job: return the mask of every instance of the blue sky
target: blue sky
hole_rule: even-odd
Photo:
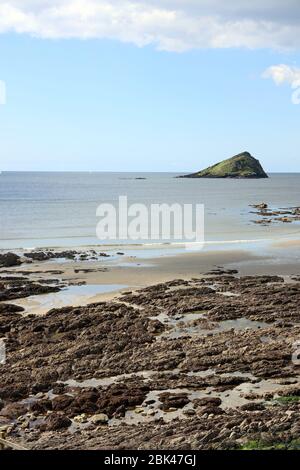
[[[9,28],[0,34],[0,79],[6,82],[7,103],[0,106],[1,170],[130,171],[195,171],[244,150],[248,150],[261,161],[267,171],[300,171],[299,144],[300,105],[292,104],[291,95],[297,85],[300,50],[297,46],[279,51],[277,47],[229,47],[194,47],[192,43],[187,47],[157,47],[157,43],[139,44],[137,40],[124,40],[117,37],[60,37],[44,37]],[[289,75],[282,75],[282,70],[271,71],[268,79],[262,77],[264,71],[277,64],[287,64]]]

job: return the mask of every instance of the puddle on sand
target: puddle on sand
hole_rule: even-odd
[[[14,303],[25,308],[25,314],[43,314],[53,308],[61,308],[67,306],[79,306],[86,305],[93,302],[93,299],[99,295],[120,290],[128,287],[125,285],[112,284],[100,285],[87,284],[85,285],[75,285],[69,286],[56,293],[52,293],[41,295],[31,296],[27,298],[19,300]]]
[[[177,418],[182,419],[187,418],[189,412],[195,414],[196,414],[196,410],[193,405],[192,401],[197,399],[217,397],[222,399],[222,403],[221,408],[234,408],[249,402],[250,401],[240,396],[240,392],[236,389],[224,392],[216,392],[213,387],[208,387],[204,390],[198,391],[192,391],[187,388],[180,388],[160,390],[155,390],[148,393],[142,405],[132,410],[128,410],[123,418],[112,418],[109,423],[111,426],[118,425],[122,422],[126,422],[128,424],[138,424],[158,420],[162,418],[165,422],[169,422]],[[161,408],[162,404],[159,397],[162,394],[167,392],[173,394],[179,394],[186,393],[190,402],[182,408],[172,409],[169,411],[163,411]],[[146,404],[150,401],[151,405]]]
[[[94,387],[108,386],[115,383],[134,377],[138,377],[147,380],[151,380],[152,376],[157,374],[166,376],[176,374],[181,374],[182,372],[177,368],[176,369],[160,371],[148,370],[113,376],[100,378],[94,378],[81,381],[78,381],[74,379],[70,379],[66,381],[57,383],[62,383],[71,387],[77,387],[81,388]],[[193,371],[182,374],[187,376],[202,377],[204,378],[211,375],[215,375],[216,373],[215,369],[206,369],[208,370],[195,372]],[[235,372],[230,373],[219,374],[225,377],[234,376],[245,377],[254,380],[255,378],[251,373]]]
[[[218,327],[210,331],[213,332],[218,332],[227,331],[232,329],[239,330],[253,329],[255,330],[269,327],[270,325],[267,323],[259,321],[255,321],[247,319],[242,317],[237,319],[231,320],[220,321]]]
[[[239,297],[240,295],[239,293],[235,293],[228,291],[223,291],[225,292],[219,291],[218,290],[217,294],[229,297]]]
[[[211,322],[216,324],[216,326],[212,328],[205,328],[201,327],[201,324],[189,325],[190,322],[197,320],[206,318],[206,313],[200,312],[192,312],[184,315],[178,318],[171,318],[164,314],[163,313],[155,317],[150,317],[160,321],[171,328],[156,337],[159,339],[165,338],[174,339],[187,335],[194,336],[206,336],[228,331],[232,330],[241,331],[249,329],[255,329],[253,330],[263,329],[269,327],[269,324],[259,321],[255,321],[244,318],[240,318],[232,320],[226,320],[218,322]]]
[[[205,318],[205,312],[203,311],[194,311],[196,312],[187,313],[183,315],[179,315],[174,317],[169,316],[165,313],[160,313],[160,314],[156,316],[150,317],[150,319],[157,320],[166,325],[174,326],[174,327],[179,323],[187,323],[198,319]]]
[[[244,377],[249,380],[229,390],[218,392],[213,385],[200,390],[192,389],[188,387],[170,389],[150,390],[142,404],[134,409],[127,410],[124,417],[113,418],[109,420],[109,426],[115,426],[125,423],[135,425],[158,420],[162,418],[165,422],[169,422],[176,418],[181,419],[188,419],[188,416],[194,416],[198,410],[194,408],[192,401],[196,399],[217,397],[222,400],[220,407],[225,410],[238,408],[238,407],[251,402],[262,403],[265,401],[263,397],[265,393],[271,393],[276,396],[278,392],[284,390],[291,385],[286,383],[280,384],[277,379],[266,379],[260,380],[250,373],[245,373],[237,371],[229,373],[215,374],[215,369],[208,369],[204,371],[194,372],[188,372],[186,376],[205,377],[211,375],[223,377],[232,377],[237,376]],[[69,380],[64,383],[72,387],[82,387],[80,388],[107,386],[136,376],[141,378],[150,383],[153,375],[160,374],[168,375],[181,373],[179,369],[164,371],[158,371],[148,370],[98,379],[91,379],[80,382],[75,380]],[[188,404],[181,408],[164,411],[161,409],[162,405],[159,396],[167,392],[174,394],[179,394],[186,393],[189,400]],[[82,423],[73,422],[70,432],[75,432],[79,429],[89,426],[89,421]],[[28,404],[39,400],[34,395],[23,402]],[[299,377],[291,377],[292,384],[300,378]],[[54,398],[53,392],[48,392],[50,398]]]
[[[147,395],[142,405],[137,407],[132,410],[127,410],[124,417],[118,418],[112,418],[109,422],[109,426],[115,426],[121,423],[134,424],[134,425],[160,419],[162,417],[166,423],[182,415],[182,409],[177,409],[173,411],[164,411],[160,408],[162,404],[159,399],[159,395],[166,392],[175,393],[184,393],[189,391],[186,389],[167,389],[165,390],[158,390],[150,391]],[[145,404],[149,401],[154,402],[149,405]],[[183,408],[186,410],[188,405]]]
[[[158,373],[155,371],[141,371],[127,374],[123,374],[110,377],[99,378],[99,379],[95,378],[89,379],[82,381],[77,381],[73,379],[68,380],[62,383],[72,387],[81,387],[79,388],[93,387],[108,386],[123,380],[129,379],[136,376],[146,379],[150,379],[151,375]]]
[[[114,426],[124,422],[128,424],[139,424],[158,420],[162,418],[166,423],[175,419],[187,419],[189,411],[194,415],[198,409],[194,409],[192,401],[196,399],[217,397],[222,400],[221,408],[225,410],[228,409],[235,409],[243,405],[251,402],[262,403],[265,401],[263,395],[267,393],[273,393],[276,397],[276,392],[285,389],[289,385],[280,384],[270,378],[256,383],[246,382],[241,384],[233,389],[222,392],[217,392],[212,386],[205,389],[197,391],[186,388],[169,389],[161,390],[153,390],[148,393],[142,405],[137,407],[133,410],[128,410],[123,418],[114,418],[109,421],[109,425]],[[160,402],[159,395],[166,392],[173,394],[182,393],[186,393],[190,401],[188,404],[181,408],[168,411],[163,411],[161,408],[162,403]],[[246,375],[251,379],[256,380],[252,374],[244,374],[237,372],[230,374],[221,374],[221,376]],[[246,398],[245,396],[254,394],[256,398]],[[151,405],[146,403],[150,401]]]

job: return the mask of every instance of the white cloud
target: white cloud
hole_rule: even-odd
[[[0,0],[0,33],[10,32],[23,33],[45,38],[109,38],[131,43],[141,46],[153,44],[159,49],[174,51],[182,51],[193,48],[213,48],[242,47],[255,48],[300,49],[300,4],[299,0],[248,0],[169,0],[18,0]]]
[[[289,66],[284,64],[280,64],[278,65],[274,65],[265,70],[263,74],[263,78],[271,78],[277,85],[281,85],[285,83],[289,84],[294,89],[300,87],[300,68],[294,67]]]
[[[294,91],[292,94],[291,99],[292,103],[299,105],[300,103],[300,68],[294,67],[289,66],[284,64],[280,64],[278,65],[274,65],[265,70],[263,74],[263,78],[271,78],[277,85],[281,85],[286,83],[290,85]]]

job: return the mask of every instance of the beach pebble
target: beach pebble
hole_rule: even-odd
[[[80,414],[82,415],[78,415],[73,418],[73,421],[76,423],[82,423],[87,422],[87,418],[86,414]]]
[[[142,408],[137,408],[133,411],[137,414],[139,414],[144,412],[144,409]]]
[[[108,416],[106,414],[102,413],[94,415],[90,418],[90,422],[92,422],[94,424],[107,424],[109,420]]]

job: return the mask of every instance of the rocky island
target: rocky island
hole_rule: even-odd
[[[268,176],[262,167],[259,161],[252,156],[249,152],[243,152],[233,157],[228,159],[227,159],[203,170],[198,172],[186,175],[180,176],[182,178],[268,178]]]

